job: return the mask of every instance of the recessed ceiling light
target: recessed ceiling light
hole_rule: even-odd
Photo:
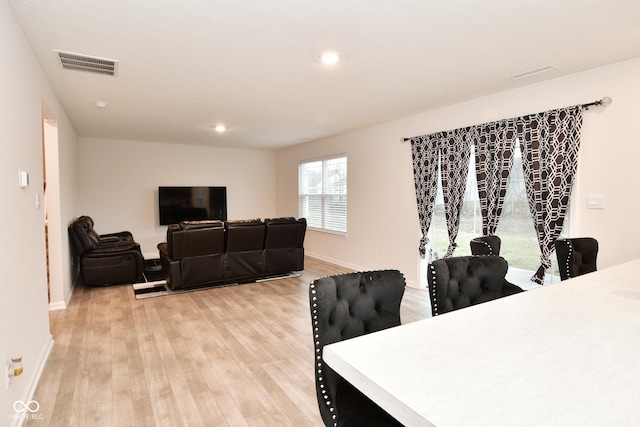
[[[102,109],[106,108],[108,104],[106,102],[102,101],[96,101],[95,104],[98,109]]]
[[[215,130],[220,133],[226,131],[226,126],[221,124],[216,126],[215,125]]]
[[[328,51],[321,54],[320,58],[323,64],[328,65],[333,65],[339,62],[340,60],[340,54],[334,51]]]

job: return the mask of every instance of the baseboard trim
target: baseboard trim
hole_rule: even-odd
[[[347,268],[357,271],[362,271],[373,270],[374,268],[369,267],[365,267],[346,263],[340,260],[307,251],[306,254],[307,256],[311,257]],[[414,281],[406,281],[406,285],[412,288],[420,289],[424,289],[419,286],[419,284]]]
[[[25,395],[22,400],[24,402],[28,402],[32,401],[41,377],[49,357],[53,348],[54,342],[52,335],[48,334],[48,339],[44,344],[43,349],[34,368],[35,368],[35,373],[32,378],[32,382],[28,386],[25,391]],[[13,424],[17,427],[22,427],[25,420],[24,418],[18,418],[16,424]]]
[[[48,305],[49,311],[51,311],[62,310],[67,308],[68,304],[67,302],[57,302],[53,303],[49,303],[49,307]]]
[[[72,282],[70,291],[69,292],[64,301],[60,302],[50,302],[48,307],[50,312],[51,311],[66,309],[68,307],[76,285],[78,281],[74,279]]]
[[[318,259],[322,261],[328,262],[334,264],[347,268],[358,271],[363,271],[368,269],[357,265],[346,263],[344,261],[336,259],[315,253],[310,252],[306,250],[306,256]]]

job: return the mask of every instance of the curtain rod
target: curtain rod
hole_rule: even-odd
[[[608,97],[604,97],[599,100],[594,101],[590,103],[582,104],[581,107],[586,110],[587,110],[591,107],[598,106],[603,105],[601,106],[606,106],[612,103],[612,98]],[[401,138],[401,143],[403,143],[411,140],[413,138],[407,137],[403,137],[405,138]]]
[[[589,103],[580,105],[582,108],[587,110],[590,108],[588,107],[603,105],[601,106],[606,106],[612,103],[612,99],[609,97],[603,97],[602,99]]]

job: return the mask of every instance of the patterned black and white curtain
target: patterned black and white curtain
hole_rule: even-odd
[[[516,140],[520,138],[520,144],[529,205],[536,231],[541,254],[541,265],[532,280],[542,284],[546,268],[550,268],[550,257],[554,244],[562,229],[576,170],[582,117],[582,106],[575,106],[485,124],[410,138],[414,169],[414,176],[420,225],[422,236],[419,249],[421,258],[425,257],[428,231],[431,223],[437,191],[438,161],[441,163],[442,180],[449,241],[446,258],[454,253],[459,226],[460,214],[466,184],[471,144],[475,144],[476,156],[476,174],[482,214],[482,231],[484,235],[495,234],[509,182],[509,176],[513,163],[513,148]]]
[[[540,284],[543,283],[545,271],[551,266],[550,255],[553,250],[555,242],[562,230],[576,171],[580,142],[580,133],[582,122],[582,106],[575,106],[524,116],[518,119],[517,130],[520,140],[526,188],[530,211],[533,218],[541,254],[541,265],[531,280]]]
[[[422,236],[419,248],[420,257],[425,257],[428,240],[427,234],[431,223],[437,192],[438,163],[440,162],[441,172],[441,178],[449,240],[449,246],[445,257],[452,256],[456,246],[455,242],[458,233],[461,208],[463,203],[470,158],[471,137],[470,128],[464,128],[411,138],[412,153],[414,169],[414,178],[418,207],[419,220]]]
[[[461,211],[464,199],[470,159],[472,135],[469,128],[465,128],[452,131],[444,132],[440,134],[441,148],[441,177],[445,211],[445,215],[449,239],[449,245],[446,253],[443,257],[451,257],[456,247],[456,241],[459,229]]]
[[[431,135],[425,135],[417,137],[411,138],[412,155],[414,172],[414,179],[418,209],[418,216],[421,233],[422,235],[419,246],[419,251],[420,257],[424,259],[426,254],[426,246],[428,242],[428,232],[431,222],[437,194],[437,186],[439,150],[439,142],[438,138]]]
[[[517,138],[515,119],[507,119],[474,127],[476,134],[474,138],[475,142],[475,166],[482,220],[482,232],[484,236],[491,235],[495,233],[502,210],[509,181],[509,175],[512,168],[514,155],[513,151],[514,143]]]

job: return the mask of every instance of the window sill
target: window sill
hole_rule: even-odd
[[[315,232],[319,233],[332,235],[346,238],[348,233],[344,232],[336,231],[319,228],[309,227],[307,227],[307,231]]]

